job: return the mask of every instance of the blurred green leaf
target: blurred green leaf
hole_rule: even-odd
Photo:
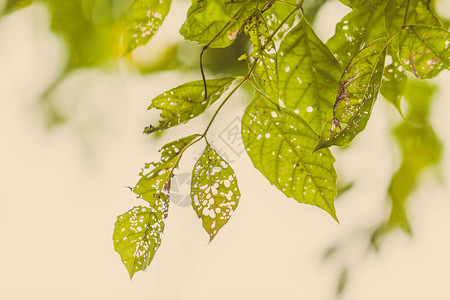
[[[6,15],[15,11],[21,9],[30,5],[35,1],[33,0],[6,0],[6,2],[4,5],[3,10],[1,10],[2,8],[1,2],[0,5],[0,16],[5,15]]]
[[[237,207],[241,196],[238,186],[236,175],[230,165],[207,143],[206,147],[203,153],[196,163],[192,172],[191,193],[192,205],[198,217],[202,219],[203,227],[209,235],[211,240],[215,237],[219,230],[226,224]]]
[[[406,99],[409,106],[408,113],[404,121],[394,129],[394,134],[401,149],[403,160],[400,167],[393,176],[389,188],[389,194],[392,204],[392,208],[390,218],[388,224],[391,226],[398,226],[406,232],[411,233],[411,229],[406,212],[406,201],[417,186],[421,174],[424,169],[428,167],[439,163],[442,153],[442,146],[440,141],[428,120],[431,102],[435,89],[426,82],[414,80],[409,82],[406,94]]]
[[[148,42],[158,29],[169,12],[172,0],[135,0],[130,10],[126,13],[125,20],[124,32],[125,54],[133,50],[137,47],[144,45]]]
[[[342,3],[352,8],[357,9],[365,9],[374,10],[378,7],[382,5],[387,1],[385,0],[340,0]]]

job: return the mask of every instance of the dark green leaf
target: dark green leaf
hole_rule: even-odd
[[[371,44],[362,50],[352,59],[343,75],[341,79],[337,97],[334,107],[334,118],[330,119],[323,131],[321,139],[315,150],[334,145],[342,146],[346,146],[353,140],[355,136],[365,128],[368,121],[374,104],[377,97],[381,81],[386,54],[386,50],[388,45],[385,39]]]
[[[178,166],[179,161],[184,151],[199,135],[192,135],[164,145],[161,149],[161,158],[160,162],[147,163],[144,170],[143,169],[140,175],[140,179],[133,190],[139,197],[148,202],[155,213],[162,216],[167,214],[169,203],[169,198],[170,184],[174,169]]]
[[[380,38],[386,37],[386,34],[384,22],[384,10],[380,8],[375,11],[367,10],[354,10],[345,16],[336,26],[335,35],[327,41],[327,45],[336,58],[341,64],[342,66],[346,67],[352,58],[354,56],[363,48],[368,44],[373,41]]]
[[[136,47],[141,46],[147,43],[155,33],[162,23],[169,12],[172,0],[135,0],[132,6],[126,15],[125,20],[124,43],[126,53],[135,49]]]
[[[159,121],[159,125],[155,127],[151,125],[145,128],[144,133],[151,133],[157,131],[164,130],[177,125],[188,121],[202,113],[222,95],[236,78],[230,77],[229,78],[215,79],[206,81],[207,87],[207,96],[205,100],[204,82],[202,80],[190,82],[177,87],[161,94],[153,99],[151,104],[148,109],[155,108],[161,110],[160,117],[163,119]]]
[[[401,107],[401,100],[407,81],[407,76],[405,71],[403,67],[400,63],[396,54],[390,52],[392,51],[388,49],[389,57],[393,60],[389,65],[385,66],[382,83],[380,90],[380,93],[391,103],[396,107],[400,114],[402,114]]]
[[[279,96],[272,100],[277,100],[281,98],[286,108],[293,110],[303,118],[316,132],[320,132],[328,119],[332,117],[332,110],[336,93],[339,86],[339,79],[341,72],[339,64],[328,49],[316,35],[307,21],[303,19],[300,23],[289,32],[283,40],[280,46],[278,60],[278,74]]]
[[[334,201],[336,194],[336,175],[333,164],[335,160],[328,148],[312,154],[314,147],[318,140],[318,136],[310,126],[301,117],[271,101],[256,91],[242,118],[242,137],[247,152],[255,167],[273,184],[288,197],[293,198],[299,202],[314,205],[328,212],[337,221],[334,205]]]
[[[399,47],[399,56],[401,61],[407,70],[413,73],[418,79],[428,79],[437,76],[442,70],[450,68],[450,33],[444,29],[422,25],[415,25],[408,28],[401,41]]]
[[[118,252],[129,273],[130,279],[138,271],[144,270],[148,267],[161,243],[161,237],[164,227],[163,218],[152,212],[150,208],[142,206],[137,206],[122,215],[118,216],[114,229],[113,238],[115,251]]]
[[[237,207],[241,195],[238,187],[236,175],[230,165],[214,150],[208,143],[203,153],[196,163],[192,172],[191,193],[192,205],[198,217],[202,219],[203,226],[209,235],[211,240],[215,237],[219,230],[226,224]]]
[[[201,45],[205,45],[211,42],[210,47],[217,48],[223,48],[232,44],[237,37],[241,29],[256,8],[257,2],[252,0],[244,1],[206,0],[194,0],[188,11],[186,21],[180,29],[180,33],[185,39],[198,42]]]

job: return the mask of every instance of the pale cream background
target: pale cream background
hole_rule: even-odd
[[[74,115],[66,126],[46,131],[36,100],[50,82],[57,76],[64,58],[60,40],[48,32],[47,14],[42,7],[31,7],[0,20],[0,126],[1,130],[0,171],[0,300],[39,299],[95,300],[148,299],[164,300],[189,299],[332,299],[338,272],[344,263],[354,264],[348,289],[343,299],[368,300],[394,300],[449,299],[450,237],[449,149],[450,71],[438,77],[441,90],[433,110],[432,120],[445,146],[441,184],[434,180],[436,172],[429,172],[425,179],[426,185],[418,190],[411,200],[410,212],[415,235],[411,239],[398,232],[387,239],[380,254],[364,256],[364,244],[357,239],[350,243],[340,258],[326,263],[321,260],[323,249],[335,242],[341,241],[376,224],[383,217],[386,190],[390,175],[399,163],[398,150],[389,135],[389,124],[399,120],[395,111],[379,99],[368,127],[348,151],[333,150],[337,157],[339,174],[348,181],[357,180],[355,188],[336,203],[341,225],[337,224],[325,213],[316,208],[287,199],[264,179],[252,166],[245,154],[237,157],[217,136],[236,117],[242,114],[247,95],[237,94],[220,115],[210,134],[217,148],[226,151],[238,176],[242,195],[238,209],[228,224],[210,245],[193,210],[172,205],[161,247],[148,271],[136,275],[132,283],[113,248],[111,236],[116,216],[141,203],[123,186],[133,185],[144,162],[158,159],[157,150],[164,142],[202,130],[207,117],[175,129],[158,141],[141,134],[142,128],[157,116],[146,109],[152,96],[185,81],[198,79],[199,74],[183,75],[161,74],[141,78],[123,64],[118,72],[111,74],[94,71],[80,71],[69,78],[55,93],[62,108]],[[177,28],[182,22],[186,7],[181,6],[172,11],[165,25],[152,43],[136,55],[144,58],[157,43],[178,39]],[[322,11],[317,32],[326,40],[333,32],[331,25],[347,11],[332,2]],[[202,146],[188,152],[180,166],[180,171],[189,172]]]

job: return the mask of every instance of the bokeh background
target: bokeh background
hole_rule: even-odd
[[[202,148],[201,142],[186,153],[173,183],[172,203],[161,245],[149,269],[136,275],[132,282],[112,245],[112,232],[116,216],[141,203],[126,186],[134,186],[144,163],[160,159],[157,150],[166,142],[201,131],[216,107],[187,125],[177,127],[156,138],[142,134],[143,128],[157,120],[157,112],[146,111],[151,98],[181,83],[199,79],[198,50],[193,43],[183,43],[178,31],[189,5],[188,1],[175,1],[165,23],[149,44],[117,62],[103,62],[100,67],[90,69],[88,64],[67,73],[67,45],[62,37],[51,30],[49,10],[43,4],[35,4],[0,18],[0,300],[37,299],[99,300],[146,299],[166,300],[189,299],[337,299],[336,291],[341,271],[348,268],[347,283],[341,299],[390,300],[450,299],[448,284],[450,280],[450,153],[450,72],[443,72],[435,81],[438,88],[429,118],[444,146],[440,167],[430,168],[422,175],[420,185],[409,199],[408,206],[413,235],[409,236],[397,229],[384,238],[378,253],[366,250],[370,231],[388,215],[387,190],[391,176],[401,162],[399,149],[390,131],[401,119],[396,110],[380,97],[367,128],[347,150],[332,149],[337,158],[336,168],[343,184],[353,183],[353,187],[335,202],[340,225],[322,211],[286,198],[253,167],[235,134],[250,94],[244,90],[234,95],[214,123],[208,138],[237,173],[242,196],[238,209],[213,242],[208,245],[208,238],[194,212],[189,206],[189,174]],[[315,25],[318,35],[325,41],[334,34],[334,26],[349,10],[337,1],[328,1],[318,13]],[[231,71],[225,58],[218,61],[211,52],[208,75],[242,70],[236,63]],[[450,19],[450,0],[437,1],[437,12]]]

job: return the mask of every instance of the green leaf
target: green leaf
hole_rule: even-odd
[[[275,99],[279,98],[278,97],[277,61],[277,55],[275,45],[273,41],[269,40],[270,36],[268,27],[266,21],[258,11],[249,19],[245,25],[244,30],[253,46],[253,50],[251,55],[254,60],[258,60],[253,70],[252,74],[257,83],[263,90],[266,94]]]
[[[346,288],[348,283],[348,270],[345,266],[340,273],[336,289],[336,295],[338,296],[342,295]]]
[[[314,24],[314,22],[318,13],[324,4],[328,2],[330,0],[317,0],[313,1],[305,1],[302,5],[303,10],[304,14],[304,18],[310,22],[312,24]]]
[[[140,174],[140,178],[133,190],[137,195],[140,198],[148,202],[153,212],[160,216],[166,216],[169,205],[169,198],[170,184],[174,169],[178,166],[179,161],[185,149],[190,146],[199,135],[195,134],[164,145],[161,149],[161,158],[160,162],[147,163],[144,169]]]
[[[239,34],[240,30],[256,8],[257,2],[250,0],[246,1],[204,0],[194,0],[188,11],[186,20],[180,29],[180,33],[185,39],[197,42],[200,45],[205,45],[211,43],[208,47],[219,48],[223,48],[232,44]],[[220,10],[215,9],[219,6]],[[217,13],[211,13],[212,10]]]
[[[203,153],[196,163],[192,172],[191,193],[192,205],[198,217],[202,219],[203,227],[209,235],[211,240],[215,237],[219,230],[226,224],[237,207],[241,195],[238,187],[236,175],[231,167],[208,143]]]
[[[256,91],[242,118],[242,137],[247,152],[255,167],[274,185],[288,197],[293,198],[299,202],[314,205],[324,210],[337,220],[334,204],[336,193],[336,173],[333,165],[335,160],[328,148],[327,149],[312,153],[318,137],[312,128],[301,117],[266,98],[263,94]]]
[[[389,65],[385,66],[383,76],[380,92],[386,100],[394,105],[402,116],[401,105],[401,100],[407,81],[407,75],[396,54],[392,53],[391,54],[392,50],[388,50],[388,54],[390,54],[392,61]]]
[[[398,226],[408,233],[411,233],[411,228],[407,216],[406,210],[407,200],[419,183],[420,176],[423,170],[430,166],[438,164],[442,155],[442,144],[433,129],[429,121],[429,116],[431,101],[436,89],[425,82],[414,80],[409,83],[406,92],[406,99],[409,105],[408,113],[404,121],[394,129],[394,134],[400,146],[403,159],[400,168],[396,171],[391,180],[389,187],[389,194],[392,204],[391,215],[387,224],[392,227]]]
[[[450,33],[444,29],[422,25],[415,25],[409,27],[401,40],[399,48],[399,55],[400,59],[407,71],[412,72],[418,79],[428,79],[437,76],[442,70],[450,68]]]
[[[336,26],[335,35],[329,39],[326,43],[330,50],[335,56],[342,66],[346,67],[352,58],[354,56],[363,48],[368,44],[373,41],[380,38],[386,37],[386,34],[384,22],[384,10],[380,8],[375,11],[367,10],[353,10],[342,19]]]
[[[352,8],[357,9],[367,9],[374,10],[378,7],[386,2],[386,0],[340,0],[342,3]]]
[[[268,32],[271,36],[275,31],[295,8],[291,6],[296,4],[296,0],[287,0],[286,3],[275,1],[267,1],[267,5],[260,10],[266,22],[268,28]],[[281,40],[287,31],[288,32],[290,30],[295,20],[295,13],[289,18],[288,18],[274,36],[273,41]],[[291,5],[286,4],[290,3]]]
[[[112,17],[104,16],[112,13],[112,9],[106,12],[96,6],[97,2],[90,1],[93,7],[88,7],[86,3],[89,0],[72,0],[68,1],[54,0],[46,0],[51,16],[52,22],[51,29],[62,36],[67,44],[68,52],[67,72],[76,68],[87,67],[95,67],[108,60],[119,57],[121,51],[120,44],[123,28],[118,23],[114,23]]]
[[[161,110],[160,116],[162,119],[156,127],[151,125],[145,128],[144,133],[150,133],[167,129],[176,125],[184,123],[201,114],[212,104],[221,97],[222,94],[228,89],[235,78],[229,76],[228,78],[216,79],[206,81],[207,89],[207,97],[205,98],[204,82],[202,80],[186,83],[159,95],[153,99],[151,105],[147,108],[150,109],[154,108]]]
[[[127,13],[125,19],[124,43],[125,49],[125,54],[133,50],[137,47],[144,45],[148,42],[158,29],[163,22],[168,13],[169,12],[172,0],[135,0],[131,8]]]
[[[114,230],[113,237],[115,251],[120,255],[122,261],[128,270],[130,278],[138,271],[144,270],[148,267],[161,243],[161,237],[164,227],[163,219],[156,214],[152,212],[150,208],[142,206],[138,206],[117,217]]]
[[[336,91],[339,86],[339,79],[341,72],[339,64],[328,49],[316,35],[307,21],[303,19],[300,23],[289,32],[283,40],[280,46],[278,60],[278,72],[279,98],[281,98],[286,108],[293,110],[303,118],[316,132],[320,132],[328,119],[332,117],[332,111]]]
[[[330,119],[323,130],[321,139],[315,150],[334,145],[342,146],[346,146],[353,140],[355,136],[365,128],[370,116],[375,101],[377,97],[381,81],[386,54],[386,50],[388,45],[386,41],[382,40],[371,44],[362,50],[351,60],[340,81],[340,85],[334,108],[334,118]]]
[[[404,21],[406,25],[423,24],[440,27],[441,23],[437,17],[435,16],[430,7],[430,0],[391,0],[387,2],[385,10],[386,29],[390,37],[402,28]],[[395,37],[391,42],[391,46],[398,50],[399,37]],[[405,19],[406,9],[408,8],[407,14]]]

